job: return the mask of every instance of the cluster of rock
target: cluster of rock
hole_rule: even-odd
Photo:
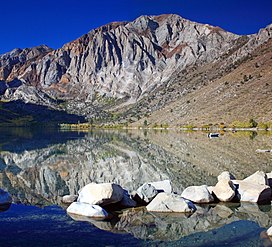
[[[64,196],[62,200],[65,203],[72,203],[67,209],[68,214],[75,214],[90,217],[104,219],[108,218],[111,215],[104,209],[107,208],[110,210],[141,206],[146,206],[148,211],[163,212],[173,212],[192,213],[197,209],[192,202],[179,195],[172,193],[172,187],[169,180],[162,181],[151,183],[146,183],[130,194],[118,184],[110,183],[103,183],[99,184],[93,183],[88,184],[79,191],[78,197],[73,195],[69,196]],[[78,200],[75,203],[74,200]]]
[[[190,200],[195,203],[209,203],[214,201],[229,202],[246,202],[265,203],[271,201],[271,196],[272,192],[271,188],[272,182],[272,172],[267,174],[261,171],[256,172],[250,176],[242,180],[236,180],[234,176],[226,171],[218,175],[218,183],[214,186],[209,186],[204,185],[200,186],[191,186],[187,188],[183,191],[182,196],[183,197]]]
[[[179,195],[173,192],[170,180],[166,180],[157,182],[146,183],[141,186],[130,194],[118,184],[110,183],[103,183],[99,184],[93,183],[88,184],[80,190],[78,196],[73,195],[63,197],[62,201],[65,203],[71,203],[67,210],[68,214],[89,217],[96,219],[108,219],[112,216],[109,212],[131,207],[146,206],[146,211],[151,212],[167,213],[171,212],[176,213],[188,213],[192,214],[199,207],[194,204],[206,204],[216,202],[245,202],[262,203],[271,202],[272,198],[272,173],[265,173],[261,171],[257,172],[242,180],[237,180],[233,175],[228,172],[224,172],[219,175],[217,184],[214,186],[209,186],[205,185],[188,187]],[[271,235],[272,229],[270,228],[266,233]]]
[[[128,192],[119,185],[112,183],[104,183],[100,184],[92,183],[85,186],[79,192],[79,196],[64,197],[62,202],[73,202],[67,209],[68,213],[78,214],[86,216],[108,218],[108,213],[102,207],[110,205],[121,208],[141,206],[146,206],[147,211],[158,212],[174,212],[191,213],[196,210],[194,203],[199,204],[217,202],[248,202],[263,203],[270,202],[272,193],[271,187],[272,179],[272,172],[267,174],[261,171],[260,170],[243,180],[236,180],[234,176],[228,172],[224,172],[219,175],[217,184],[214,186],[200,185],[202,186],[191,186],[186,188],[180,196],[172,192],[172,187],[169,180],[147,183],[144,184],[129,195]]]

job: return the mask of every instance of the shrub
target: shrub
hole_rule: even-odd
[[[253,128],[258,126],[258,124],[255,120],[251,118],[249,121],[251,127],[253,127]]]
[[[224,123],[222,122],[221,122],[218,127],[221,129],[224,129],[226,127]]]
[[[196,127],[190,124],[187,125],[181,126],[181,128],[183,128],[191,130]]]
[[[230,125],[230,127],[235,128],[253,128],[257,127],[258,123],[253,119],[250,119],[249,122],[245,122],[235,121]]]
[[[205,124],[201,126],[201,129],[209,130],[211,126],[207,124]]]
[[[169,124],[167,123],[163,124],[161,124],[161,128],[165,128],[165,129],[169,127]]]

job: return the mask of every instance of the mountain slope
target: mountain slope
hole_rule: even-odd
[[[194,125],[201,126],[207,124],[215,124],[224,123],[229,125],[235,121],[248,121],[252,118],[260,122],[270,122],[272,111],[271,107],[272,101],[272,79],[271,75],[272,61],[272,39],[270,38],[260,45],[254,50],[246,55],[239,58],[238,54],[244,51],[245,45],[232,55],[228,57],[206,65],[202,67],[194,68],[185,79],[181,79],[182,75],[178,75],[172,79],[170,86],[166,89],[163,95],[159,92],[154,96],[150,96],[157,100],[145,99],[151,102],[143,112],[151,112],[150,116],[147,116],[140,121],[135,123],[139,125],[145,120],[152,125],[162,123],[172,125]],[[140,105],[148,105],[144,102],[139,102]],[[233,63],[234,57],[236,59]]]
[[[180,110],[178,105],[184,106],[184,102],[194,102],[193,96],[202,99],[206,110],[202,113],[205,123],[209,117],[205,112],[209,110],[210,93],[203,90],[203,86],[215,84],[210,88],[216,87],[217,81],[233,71],[239,65],[246,62],[251,54],[271,37],[271,25],[262,30],[256,35],[240,36],[227,32],[218,27],[192,22],[176,15],[162,15],[158,16],[142,16],[131,22],[121,22],[111,23],[91,31],[74,41],[66,44],[56,51],[44,46],[36,48],[21,50],[16,50],[0,56],[0,93],[2,100],[22,100],[26,102],[48,106],[55,109],[67,111],[74,114],[109,122],[131,122],[143,119],[141,123],[152,113],[148,121],[153,122],[158,120],[173,123],[181,123],[191,121],[186,115],[192,115],[192,111],[200,111],[199,107],[191,108],[187,104]],[[161,118],[160,114],[169,110],[172,114],[174,110],[181,111],[180,115],[175,114],[165,115],[165,120]],[[175,104],[168,109],[169,104]]]

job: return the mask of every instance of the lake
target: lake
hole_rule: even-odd
[[[262,246],[268,243],[262,232],[272,225],[272,212],[271,205],[261,205],[246,203],[213,204],[200,207],[192,216],[177,214],[149,214],[142,208],[124,211],[110,221],[96,221],[80,218],[73,219],[65,213],[66,205],[61,204],[61,196],[68,194],[77,194],[78,190],[90,182],[114,182],[119,184],[130,192],[136,189],[145,182],[149,182],[170,179],[175,192],[180,193],[189,185],[214,185],[219,174],[227,169],[238,179],[242,179],[259,170],[266,172],[272,172],[272,153],[257,153],[256,149],[272,149],[271,132],[225,132],[220,137],[210,139],[205,132],[185,132],[173,130],[139,130],[107,131],[97,130],[86,132],[73,132],[42,128],[33,129],[19,128],[1,128],[0,133],[0,187],[11,194],[14,202],[10,208],[0,210],[0,246],[227,246]]]

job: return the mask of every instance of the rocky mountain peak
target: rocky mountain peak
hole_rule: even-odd
[[[11,51],[2,55],[0,55],[0,80],[9,81],[15,79],[18,75],[19,77],[20,73],[17,73],[19,69],[26,68],[29,64],[30,66],[30,61],[36,61],[37,59],[42,57],[48,53],[52,51],[52,49],[45,45],[42,45],[31,48],[27,48],[23,49],[18,48],[14,49]]]
[[[161,86],[167,86],[170,79],[178,72],[216,61],[226,54],[232,54],[231,61],[244,56],[266,40],[271,36],[271,25],[262,30],[258,34],[250,36],[241,43],[240,36],[207,24],[201,24],[187,20],[177,15],[169,14],[156,16],[142,16],[131,22],[113,22],[95,29],[75,40],[66,44],[61,49],[53,50],[45,46],[36,47],[29,49],[17,49],[0,56],[0,80],[7,82],[15,79],[20,81],[22,85],[17,90],[7,93],[2,90],[5,99],[15,99],[19,94],[22,100],[25,96],[25,86],[32,87],[31,91],[38,91],[30,97],[42,104],[41,99],[37,100],[35,95],[46,95],[50,98],[63,100],[67,102],[80,102],[90,106],[96,105],[104,107],[109,102],[119,102],[119,107],[135,103]],[[73,103],[71,109],[76,108]]]

